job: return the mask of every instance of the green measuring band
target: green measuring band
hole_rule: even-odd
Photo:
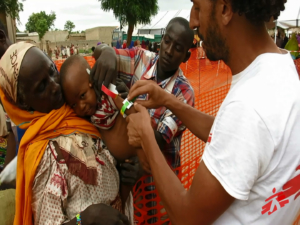
[[[126,98],[123,103],[123,105],[120,111],[122,116],[125,118],[126,118],[126,114],[125,113],[126,109],[128,109],[128,106],[132,105],[131,101],[130,103]]]
[[[123,102],[123,105],[120,111],[121,115],[125,118],[127,117],[125,113],[126,109],[130,109],[133,105],[133,103],[136,99],[135,97],[132,101],[128,101],[127,97]]]

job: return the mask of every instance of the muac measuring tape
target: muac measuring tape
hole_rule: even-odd
[[[109,88],[108,88],[103,85],[102,86],[101,90],[108,96],[109,96],[114,99],[116,99],[117,98],[119,93],[118,92],[116,89],[116,86],[110,83]],[[131,101],[130,102],[127,98],[123,101],[123,105],[120,111],[120,112],[124,119],[125,118],[128,116],[125,113],[126,110],[131,108],[132,107],[134,102],[137,99],[135,98]]]
[[[110,84],[108,88],[103,84],[102,85],[101,90],[108,96],[109,96],[114,99],[116,99],[117,98],[119,94],[117,90],[115,85],[114,84]],[[132,101],[130,101],[126,98],[123,102],[123,105],[120,111],[121,115],[125,118],[128,116],[125,113],[126,109],[130,109],[133,105],[133,104],[136,99],[135,97]],[[90,76],[90,70],[88,69],[86,69],[87,72]]]

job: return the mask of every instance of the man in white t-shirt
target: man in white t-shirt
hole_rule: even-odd
[[[127,116],[129,143],[137,147],[141,145],[148,159],[158,192],[173,224],[220,224],[224,225],[247,224],[292,224],[299,220],[300,198],[300,84],[294,63],[288,53],[279,49],[268,35],[265,25],[272,17],[277,18],[284,7],[284,1],[278,0],[269,1],[251,0],[244,1],[232,0],[192,0],[193,4],[190,21],[191,28],[197,29],[207,56],[210,60],[223,60],[231,68],[233,75],[232,86],[216,117],[209,116],[177,100],[154,83],[142,81],[137,82],[129,92],[129,100],[141,94],[148,94],[150,100],[140,101],[134,106],[138,113]],[[186,190],[168,166],[155,141],[148,113],[144,107],[154,108],[164,106],[171,110],[186,126],[193,133],[202,140],[207,142],[203,158],[195,175],[190,189]]]

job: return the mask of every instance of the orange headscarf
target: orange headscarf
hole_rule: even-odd
[[[31,205],[33,183],[37,168],[44,153],[50,139],[63,135],[69,135],[73,133],[83,133],[91,135],[95,137],[100,137],[98,130],[89,122],[76,116],[73,110],[69,106],[65,105],[58,110],[54,110],[47,114],[36,112],[29,112],[22,110],[15,105],[10,96],[7,97],[4,93],[1,85],[0,96],[5,109],[12,121],[23,129],[27,129],[21,141],[18,154],[16,191],[16,211],[14,223],[16,225],[24,224],[29,225],[33,224],[32,210]],[[0,69],[3,62],[2,59],[10,56],[5,53],[1,60]],[[9,77],[10,76],[9,72],[5,71]]]

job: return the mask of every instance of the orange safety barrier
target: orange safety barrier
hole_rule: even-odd
[[[201,48],[197,49],[193,49],[190,60],[186,63],[181,65],[181,68],[193,87],[195,95],[195,108],[211,115],[215,116],[220,106],[227,94],[230,87],[232,75],[230,69],[222,62],[212,62],[207,59],[202,58],[204,55]],[[160,225],[170,223],[162,203],[156,190],[151,191],[146,187],[153,185],[153,183],[147,183],[147,176],[144,176],[137,184],[134,189],[134,203],[136,224],[143,225],[151,224],[151,220]],[[196,138],[190,131],[186,130],[183,135],[180,154],[181,156],[181,167],[176,170],[178,178],[179,178],[186,189],[188,189],[192,183],[193,177],[200,162],[205,145],[205,143]],[[153,199],[149,199],[150,194],[157,196]],[[147,211],[152,210],[152,215],[148,215]],[[155,202],[154,204],[149,202]],[[150,205],[156,205],[153,207]]]
[[[91,56],[84,56],[84,57],[87,61],[91,68],[93,67],[95,63],[95,59]],[[55,60],[54,62],[58,70],[59,72],[62,65],[66,59],[62,59],[60,60]]]
[[[84,57],[87,61],[92,69],[92,67],[93,67],[95,63],[95,59],[91,56],[84,56]]]
[[[232,77],[231,70],[222,61],[212,62],[205,58],[202,57],[206,56],[201,48],[191,50],[192,52],[190,60],[186,63],[181,65],[181,68],[193,87],[195,95],[195,108],[210,115],[216,116],[217,112],[228,92],[230,87]],[[134,194],[135,224],[142,225],[149,225],[151,219],[156,221],[155,224],[161,225],[170,224],[169,220],[160,198],[156,190],[148,191],[150,186],[155,185],[156,184],[147,182],[147,176],[144,176],[139,180],[134,188]],[[205,144],[197,138],[188,130],[186,130],[183,135],[180,154],[181,156],[181,167],[176,169],[176,173],[185,188],[188,189],[192,183],[193,177],[200,162],[204,150]],[[295,61],[295,63],[300,77],[300,59]],[[95,61],[90,57],[85,57],[91,66],[92,67]],[[60,68],[62,59],[55,62],[58,68]],[[154,200],[151,198],[151,194],[155,196]],[[151,216],[147,211],[152,210]]]

